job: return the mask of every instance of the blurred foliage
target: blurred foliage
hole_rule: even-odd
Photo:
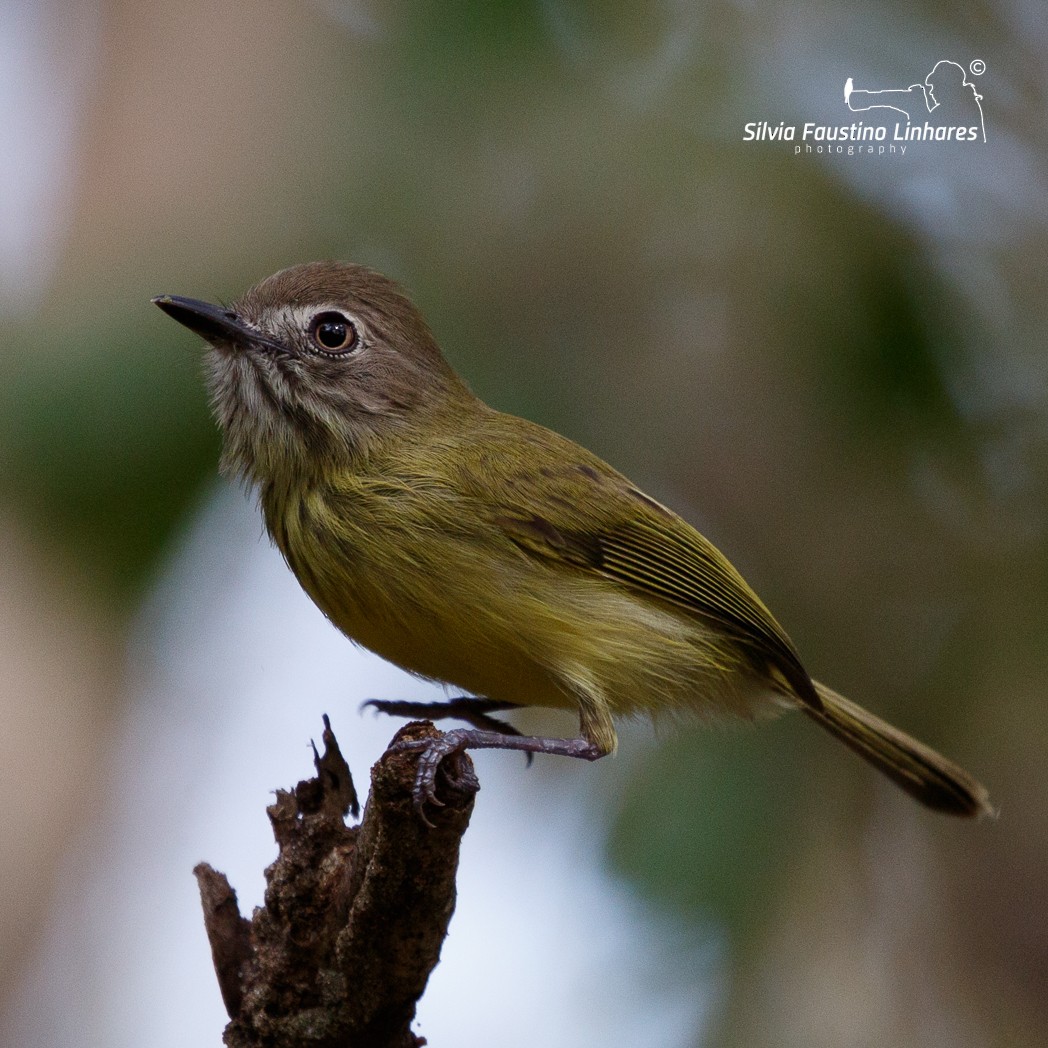
[[[965,341],[957,321],[958,301],[950,302],[946,290],[938,286],[937,277],[913,244],[894,234],[888,223],[882,223],[879,251],[856,259],[855,272],[842,274],[842,280],[855,288],[855,300],[848,305],[862,321],[847,327],[848,339],[841,338],[842,326],[820,309],[818,301],[789,300],[783,304],[791,314],[812,317],[812,346],[818,349],[817,365],[825,377],[824,394],[838,421],[860,440],[871,437],[898,442],[933,433],[956,440],[964,431],[947,383],[951,367],[950,355],[964,352]]]
[[[631,777],[630,788],[615,822],[608,850],[613,863],[656,902],[698,918],[714,918],[733,930],[736,945],[750,938],[774,913],[794,852],[796,838],[804,833],[803,815],[810,806],[813,789],[805,760],[816,741],[796,719],[762,723],[754,730],[738,729],[716,733],[680,732],[646,755]]]
[[[78,324],[36,325],[4,333],[3,342],[14,349],[0,393],[0,443],[3,447],[3,482],[41,533],[72,548],[83,563],[84,574],[97,588],[97,595],[125,606],[136,595],[172,530],[196,498],[202,480],[214,472],[219,444],[201,387],[198,348],[154,315],[147,299],[136,314],[123,313],[85,318]]]

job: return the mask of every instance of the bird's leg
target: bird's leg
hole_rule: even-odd
[[[482,731],[511,736],[521,736],[520,732],[510,724],[489,715],[491,712],[521,708],[518,704],[485,698],[462,696],[444,702],[428,703],[403,700],[386,700],[372,699],[362,703],[361,710],[370,707],[380,712],[394,716],[432,720],[452,718],[462,720]]]
[[[425,812],[425,805],[443,806],[435,792],[435,779],[440,764],[448,756],[469,749],[492,748],[521,751],[531,755],[537,753],[574,757],[592,761],[606,755],[610,750],[584,737],[570,739],[528,736],[471,729],[453,729],[434,739],[402,740],[390,748],[394,752],[419,752],[416,778],[413,790],[413,804],[422,821],[429,825],[433,825]]]

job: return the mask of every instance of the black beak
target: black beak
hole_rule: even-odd
[[[287,353],[286,348],[267,338],[245,323],[235,311],[198,300],[179,296],[161,295],[150,300],[171,317],[211,343],[222,342],[243,345],[264,346]]]

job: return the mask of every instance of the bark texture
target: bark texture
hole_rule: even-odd
[[[426,1043],[410,1029],[418,1002],[437,960],[455,904],[455,882],[460,842],[469,821],[478,784],[469,757],[461,753],[441,763],[437,796],[444,806],[427,810],[433,829],[424,824],[411,804],[417,755],[388,750],[372,768],[371,792],[359,826],[346,826],[346,815],[359,809],[351,774],[325,717],[324,753],[315,753],[316,776],[282,792],[267,810],[279,849],[278,859],[266,870],[265,904],[248,920],[239,914],[236,896],[224,875],[204,863],[196,867],[207,931],[223,999],[230,1017],[223,1041],[230,1048],[413,1048]],[[393,740],[434,737],[437,733],[431,724],[417,721],[400,730]]]

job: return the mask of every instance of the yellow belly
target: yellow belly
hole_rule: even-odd
[[[419,528],[400,507],[384,515],[377,505],[362,506],[358,521],[331,516],[318,493],[304,492],[268,527],[303,587],[330,620],[348,637],[412,673],[449,683],[472,694],[522,705],[574,708],[587,699],[617,714],[674,707],[749,714],[753,699],[745,671],[697,618],[632,594],[595,573],[558,568],[505,544],[474,541],[475,532]]]

